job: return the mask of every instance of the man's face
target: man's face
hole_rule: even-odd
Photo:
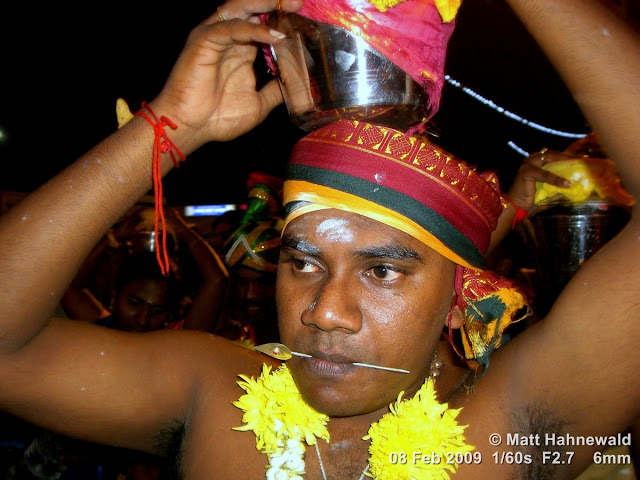
[[[258,272],[245,266],[240,266],[233,273],[232,279],[234,288],[234,294],[233,301],[237,309],[245,313],[249,322],[254,324],[258,323],[275,321],[275,274],[271,272]]]
[[[167,322],[171,321],[168,286],[166,281],[151,279],[135,279],[120,290],[115,297],[114,310],[117,325],[119,329],[130,331],[150,331],[164,328]]]
[[[310,354],[312,358],[293,357],[287,363],[305,400],[314,407],[332,416],[348,416],[378,411],[394,401],[401,390],[411,395],[421,386],[430,370],[430,362],[451,305],[453,292],[454,264],[412,237],[396,229],[359,215],[330,209],[306,214],[292,221],[284,231],[277,281],[277,302],[282,342],[295,351]],[[354,366],[353,361],[409,370],[407,374]]]

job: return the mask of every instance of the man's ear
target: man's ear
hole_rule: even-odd
[[[448,320],[449,324],[448,326],[452,329],[458,329],[462,327],[464,322],[464,316],[460,307],[456,305],[452,309],[449,316]]]

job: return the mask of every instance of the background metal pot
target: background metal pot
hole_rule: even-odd
[[[536,288],[541,310],[546,310],[571,278],[590,257],[621,230],[630,218],[630,209],[602,201],[595,200],[574,204],[567,202],[551,203],[532,211],[529,217],[519,225],[524,235],[523,239],[530,252],[533,254],[536,266]]]

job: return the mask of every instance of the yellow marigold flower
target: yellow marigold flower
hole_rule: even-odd
[[[369,0],[369,2],[375,6],[380,12],[384,12],[389,8],[391,8],[398,4],[406,0]]]
[[[294,438],[303,440],[309,445],[314,445],[317,437],[329,441],[329,435],[326,425],[329,419],[327,415],[318,412],[304,402],[287,367],[283,364],[271,374],[271,367],[264,364],[262,373],[258,379],[250,378],[244,375],[238,375],[243,380],[236,383],[247,392],[232,404],[245,412],[242,420],[245,425],[233,429],[243,431],[252,430],[256,436],[256,448],[266,453],[274,451],[288,439]]]
[[[378,480],[449,479],[449,472],[455,473],[458,464],[448,464],[447,459],[456,458],[455,454],[473,451],[474,447],[467,445],[463,433],[466,427],[457,424],[456,418],[461,410],[448,409],[448,404],[441,404],[436,400],[433,382],[429,379],[412,399],[402,400],[402,391],[395,404],[390,405],[390,413],[385,414],[379,421],[371,425],[365,440],[372,440],[369,448],[370,458],[369,464],[371,476]],[[411,456],[419,445],[422,455],[428,455],[432,462],[418,461],[414,462],[412,458],[407,458],[405,462],[393,462],[392,452],[404,452]]]
[[[472,446],[466,445],[463,433],[466,427],[457,424],[456,418],[461,409],[448,409],[448,404],[440,404],[436,399],[433,382],[428,379],[413,398],[402,400],[403,391],[399,394],[396,402],[390,405],[390,411],[377,422],[372,424],[364,440],[371,440],[368,476],[380,480],[408,480],[449,479],[449,473],[454,473],[459,465],[447,463],[473,450]],[[244,426],[234,428],[243,431],[252,430],[256,436],[256,448],[270,458],[266,473],[267,480],[302,480],[305,466],[303,441],[308,445],[314,445],[319,437],[329,441],[329,435],[326,425],[329,419],[306,404],[303,400],[287,367],[283,364],[271,374],[271,367],[265,365],[258,379],[241,375],[237,384],[247,392],[232,404],[244,411],[243,420]],[[392,452],[404,452],[411,456],[420,447],[422,455],[430,456],[431,462],[407,458],[403,461],[393,461]]]

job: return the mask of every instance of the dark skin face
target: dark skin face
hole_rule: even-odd
[[[385,410],[401,391],[411,394],[416,392],[429,374],[431,361],[450,308],[453,294],[454,264],[416,239],[396,229],[356,214],[327,209],[302,215],[288,225],[283,236],[277,282],[277,302],[282,342],[294,351],[311,354],[312,358],[293,357],[287,363],[305,400],[315,408],[335,417],[365,414]],[[353,366],[353,361],[409,370],[407,374]]]
[[[233,301],[239,312],[244,312],[248,317],[250,322],[257,323],[270,321],[275,318],[275,274],[268,272],[258,272],[252,269],[240,265],[234,272],[233,282],[234,290],[234,297]]]
[[[155,279],[136,279],[126,285],[116,294],[114,304],[114,313],[118,329],[129,331],[145,331],[158,330],[164,328],[166,324],[172,320],[171,316],[169,295],[167,282]]]

